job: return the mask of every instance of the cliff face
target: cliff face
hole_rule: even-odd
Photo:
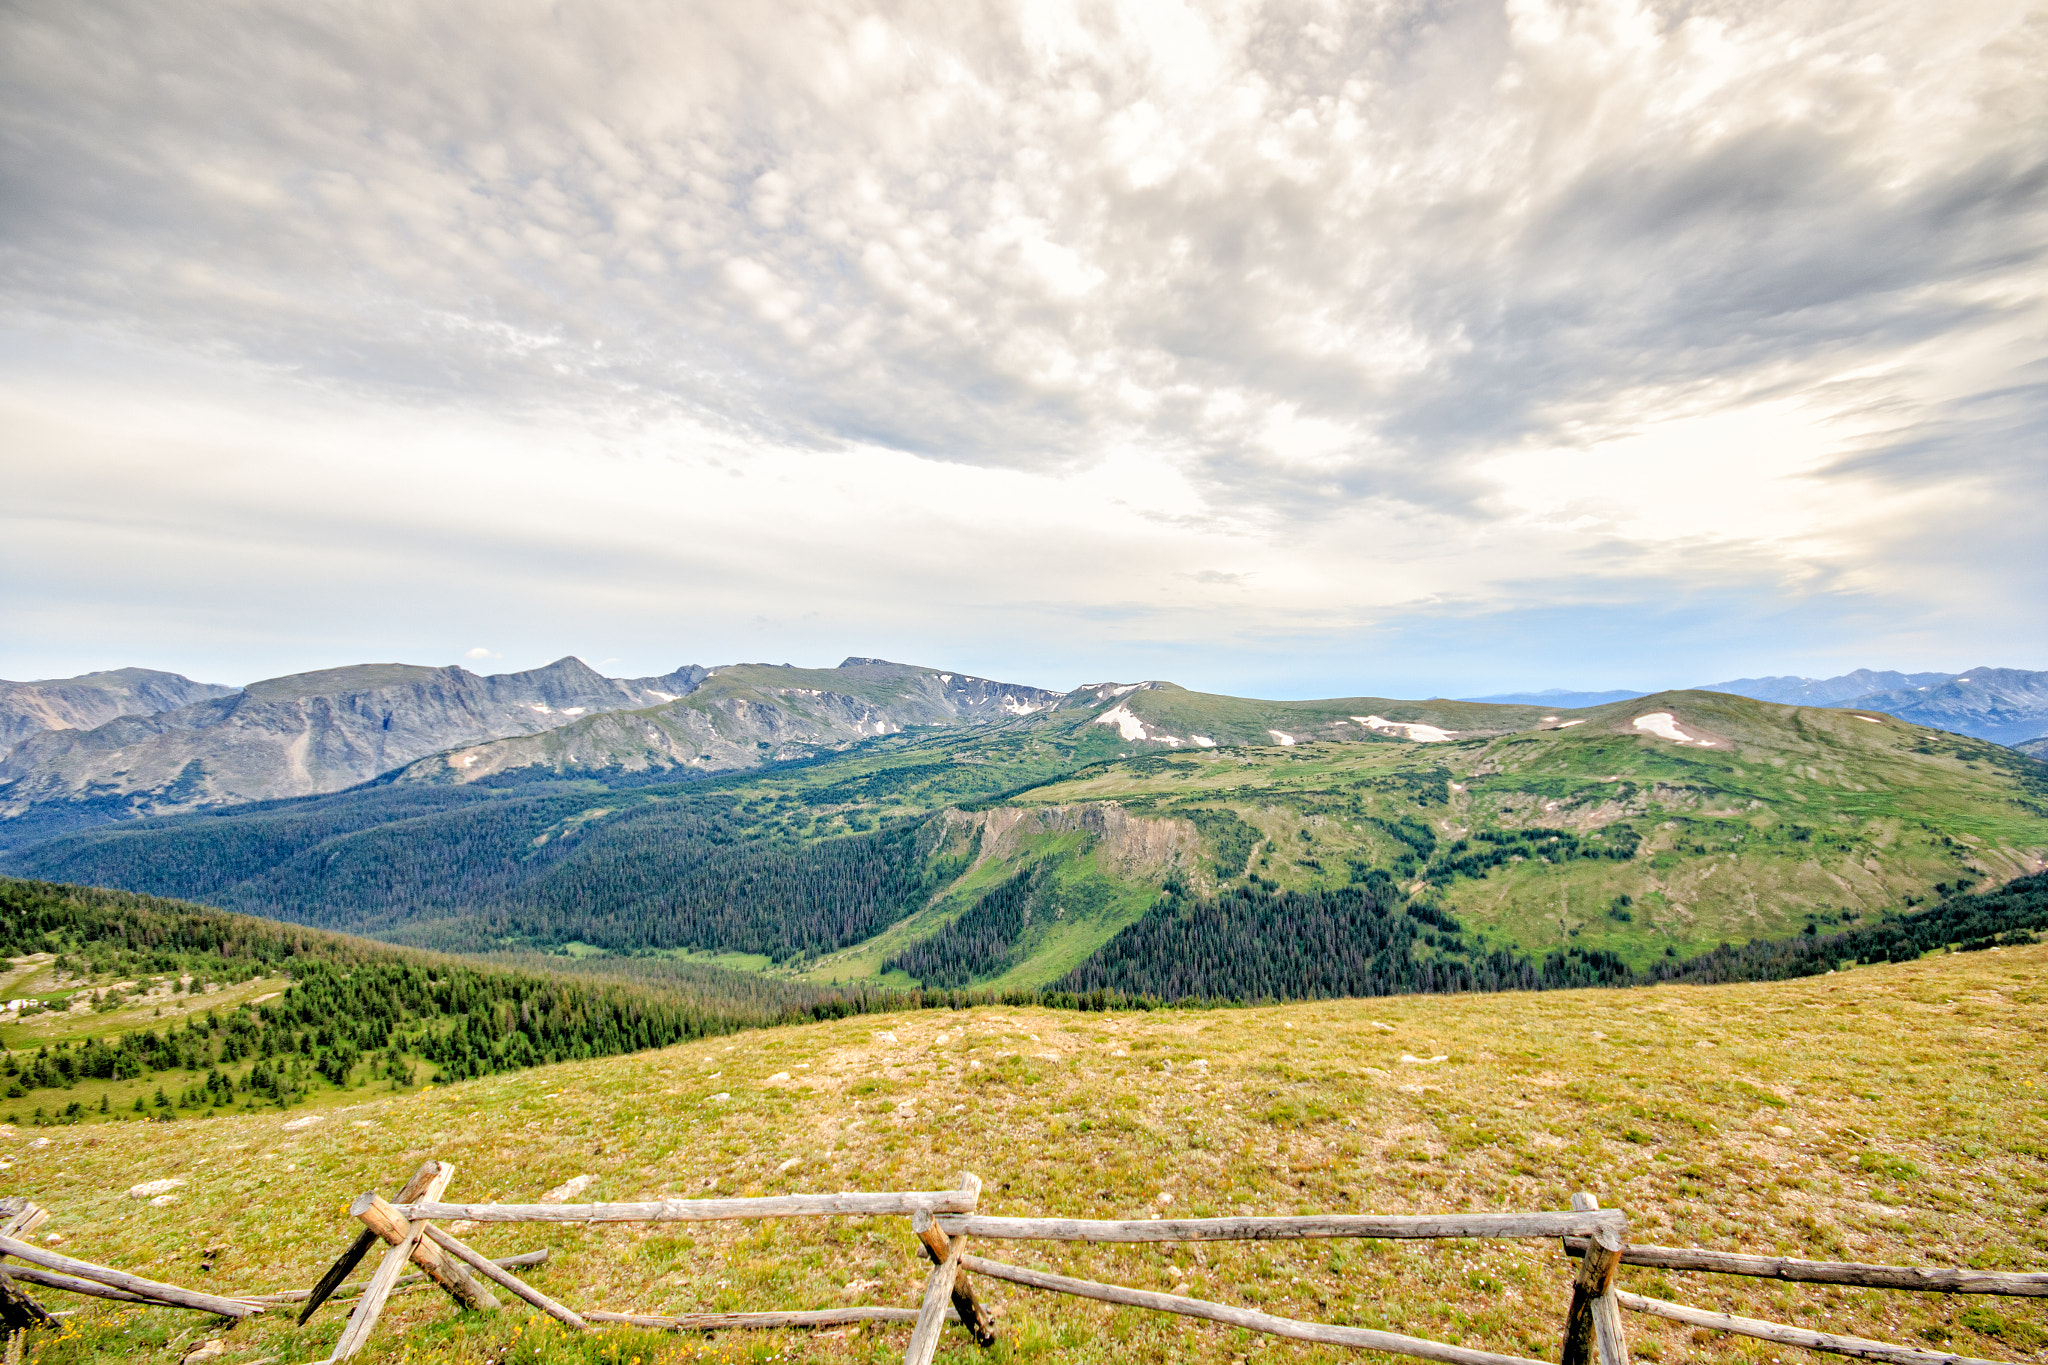
[[[72,678],[17,682],[0,680],[0,753],[4,753],[26,738],[50,730],[90,730],[122,716],[154,714],[179,708],[198,702],[235,694],[232,687],[197,682],[178,674],[139,668],[127,668],[96,672]]]
[[[243,690],[148,715],[125,715],[89,729],[49,730],[30,736],[0,760],[0,822],[38,810],[45,816],[70,814],[69,825],[339,790],[439,750],[505,735],[533,733],[573,723],[589,713],[658,705],[686,695],[707,673],[695,665],[655,679],[609,680],[571,657],[539,670],[483,677],[458,667],[363,665],[266,680]]]

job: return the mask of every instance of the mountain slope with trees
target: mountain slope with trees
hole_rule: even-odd
[[[0,955],[16,960],[6,982],[11,995],[0,1062],[1,1105],[32,1121],[276,1108],[351,1090],[390,1089],[658,1047],[745,1027],[844,1014],[858,998],[699,966],[656,987],[560,972],[491,967],[155,897],[0,878]],[[220,987],[256,980],[271,987],[268,994],[219,996]]]
[[[1033,989],[1067,980],[1170,898],[1263,989],[1302,970],[1259,967],[1275,917],[1327,918],[1330,934],[1389,935],[1412,947],[1413,964],[1346,970],[1355,981],[1510,980],[1525,962],[1569,973],[1651,972],[1729,945],[1832,932],[2039,870],[2048,851],[2048,769],[2008,749],[1863,713],[1778,706],[1715,693],[1668,693],[1571,713],[1453,703],[1374,703],[1358,712],[1395,730],[1352,723],[1349,702],[1270,703],[1124,685],[1080,690],[1040,712],[982,724],[874,736],[843,752],[683,783],[629,774],[612,783],[510,772],[469,784],[390,782],[332,796],[92,830],[9,855],[6,868],[47,879],[115,885],[444,950],[702,955],[819,983]],[[1293,742],[1232,743],[1229,736],[1275,730]]]

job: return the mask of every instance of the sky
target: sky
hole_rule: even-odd
[[[1469,695],[1538,687],[1659,689],[1756,674],[2048,666],[2048,11],[2029,3],[1549,3],[781,3],[13,0],[0,21],[0,677],[48,677],[136,664],[229,683],[371,659],[521,670],[571,653],[623,677],[697,664],[882,656],[1049,687],[1150,677],[1248,695]]]

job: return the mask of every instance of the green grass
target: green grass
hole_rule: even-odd
[[[1629,1214],[1631,1240],[1830,1259],[2048,1269],[2048,1090],[2032,1062],[2048,1045],[2048,945],[1960,954],[1781,984],[1324,1002],[1260,1009],[1097,1015],[991,1008],[811,1024],[361,1101],[296,1134],[281,1131],[282,1115],[75,1128],[0,1134],[10,1188],[49,1209],[64,1252],[219,1291],[254,1292],[310,1284],[351,1235],[344,1204],[365,1188],[390,1191],[428,1155],[455,1162],[455,1199],[529,1199],[574,1174],[593,1174],[595,1199],[947,1186],[962,1167],[985,1178],[985,1212],[1074,1216],[1561,1208],[1581,1188]],[[1039,1243],[978,1250],[1083,1276],[1554,1359],[1572,1268],[1553,1243],[1356,1242],[1101,1249]],[[491,1255],[549,1246],[534,1283],[574,1306],[655,1312],[916,1302],[925,1267],[903,1220],[819,1220],[739,1225],[482,1227],[469,1240]],[[575,1340],[520,1313],[460,1314],[438,1293],[401,1293],[362,1359],[381,1362],[878,1361],[901,1357],[907,1328],[681,1338],[609,1329]],[[2011,1361],[2034,1357],[2048,1328],[2048,1303],[1797,1286],[1623,1267],[1624,1288],[1753,1316]],[[1343,1353],[979,1281],[1005,1339],[990,1357],[950,1332],[943,1361],[1338,1361]],[[42,1365],[173,1359],[212,1328],[188,1313],[89,1303],[27,1356]],[[229,1332],[225,1363],[324,1356],[342,1323],[331,1308],[301,1332],[284,1313]],[[1625,1325],[1639,1359],[1758,1363],[1772,1352],[1630,1314]],[[165,1176],[188,1181],[161,1209],[124,1195],[128,1185]]]

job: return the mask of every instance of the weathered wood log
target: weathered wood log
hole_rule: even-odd
[[[622,1324],[662,1330],[691,1331],[712,1331],[734,1329],[774,1329],[835,1326],[863,1322],[915,1323],[919,1316],[919,1309],[853,1306],[821,1310],[682,1314],[673,1316],[618,1313],[601,1310],[584,1310],[583,1316],[590,1321]]]
[[[46,1269],[66,1273],[164,1303],[238,1319],[263,1311],[261,1306],[150,1280],[107,1267],[61,1255],[9,1237],[0,1236],[0,1253]]]
[[[425,1236],[443,1249],[504,1289],[575,1330],[584,1330],[588,1325],[579,1315],[501,1268],[437,1226],[425,1224]]]
[[[1887,1362],[1891,1365],[1997,1365],[2001,1362],[1815,1331],[1685,1306],[1618,1290],[1617,1297],[1621,1307],[1696,1326],[1739,1334],[1790,1346]]]
[[[464,1265],[444,1254],[440,1245],[428,1235],[413,1239],[412,1259],[426,1275],[449,1293],[461,1307],[481,1311],[496,1311],[500,1306],[495,1298],[477,1282]],[[413,1224],[397,1216],[390,1205],[375,1193],[358,1196],[348,1211],[389,1244],[396,1245],[412,1231]]]
[[[1590,1317],[1594,1352],[1601,1365],[1628,1365],[1625,1341],[1613,1285],[1625,1236],[1621,1225],[1595,1234],[1592,1245],[1595,1249],[1582,1259],[1575,1280],[1572,1305],[1568,1320],[1566,1361],[1570,1361],[1571,1323],[1578,1321],[1581,1289],[1591,1295],[1586,1305]],[[1592,1193],[1574,1193],[1571,1200],[1575,1212],[1593,1212],[1600,1208]]]
[[[967,1237],[963,1234],[951,1237],[946,1256],[930,1272],[918,1316],[905,1355],[905,1365],[932,1365],[960,1273],[960,1265],[967,1243]]]
[[[118,1301],[155,1304],[155,1300],[87,1280],[25,1265],[6,1267],[5,1272],[14,1280],[82,1295]]]
[[[244,1301],[272,1306],[298,1304],[307,1300],[311,1292],[305,1288],[234,1296]],[[547,1249],[494,1259],[494,1265],[512,1269],[545,1264],[550,1257]],[[428,1282],[422,1273],[412,1272],[401,1276],[393,1292],[419,1286]],[[337,1303],[361,1294],[361,1286],[345,1286],[330,1294],[328,1301]]]
[[[1186,1297],[1102,1284],[970,1256],[963,1256],[961,1265],[970,1272],[1034,1288],[1203,1319],[1283,1337],[1411,1356],[1459,1365],[1532,1365],[1530,1358],[1495,1353],[1376,1330],[1311,1323]]]
[[[995,1345],[996,1337],[993,1319],[976,1299],[966,1273],[960,1272],[955,1276],[952,1300],[958,1318],[967,1325],[980,1346],[989,1347]],[[930,1215],[920,1212],[912,1217],[912,1230],[919,1238],[930,1261],[935,1265],[942,1263],[948,1255],[951,1239]],[[981,1187],[980,1178],[970,1173],[961,1173],[960,1188],[969,1189],[978,1197]]]
[[[0,1328],[7,1332],[10,1352],[18,1352],[19,1344],[18,1332],[30,1328],[50,1325],[54,1320],[34,1298],[18,1287],[15,1278],[35,1284],[39,1277],[48,1273],[27,1267],[16,1267],[11,1272],[0,1268]],[[0,1236],[25,1237],[47,1217],[46,1213],[24,1197],[10,1196],[0,1200]]]
[[[387,1300],[408,1263],[424,1229],[424,1223],[412,1223],[399,1243],[389,1247],[365,1288],[361,1300],[347,1322],[327,1361],[332,1362],[343,1360],[359,1352],[373,1330]]]
[[[48,1218],[48,1213],[25,1198],[18,1196],[10,1196],[0,1199],[0,1235],[25,1238]]]
[[[1227,1240],[1281,1240],[1323,1238],[1503,1238],[1587,1236],[1602,1228],[1624,1226],[1624,1216],[1618,1211],[1586,1213],[1557,1212],[1404,1216],[1380,1215],[1328,1215],[1138,1220],[1101,1220],[997,1217],[974,1215],[939,1217],[943,1230],[994,1240],[1051,1240],[1110,1243]]]
[[[297,1322],[303,1326],[318,1309],[337,1289],[380,1239],[372,1229],[364,1228],[354,1239],[351,1244],[304,1296],[305,1303]],[[447,1181],[443,1180],[438,1188],[433,1183],[442,1173],[444,1164],[430,1159],[420,1167],[401,1189],[398,1200],[402,1203],[425,1198],[431,1189],[436,1195],[445,1191]],[[453,1167],[446,1168],[452,1179]]]
[[[1624,1246],[1622,1259],[1625,1264],[1664,1269],[1733,1274],[1797,1282],[1945,1293],[1976,1293],[2013,1296],[2048,1297],[2048,1273],[1998,1272],[1977,1270],[1820,1261],[1749,1255],[1644,1244]],[[1575,1256],[1584,1254],[1583,1239],[1568,1239],[1566,1251]]]
[[[0,1269],[0,1328],[11,1337],[20,1331],[51,1325],[52,1319],[37,1301],[16,1285],[11,1275],[4,1269]]]
[[[639,1203],[559,1204],[455,1204],[427,1201],[393,1204],[396,1213],[409,1221],[544,1222],[579,1223],[616,1222],[673,1222],[840,1215],[911,1216],[921,1209],[934,1214],[971,1212],[974,1200],[962,1190],[868,1193],[861,1192],[699,1200],[667,1200]]]

